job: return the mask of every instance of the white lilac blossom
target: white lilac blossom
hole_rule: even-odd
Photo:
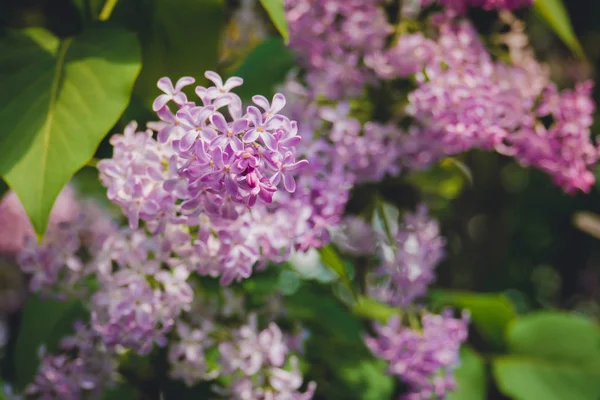
[[[60,353],[54,354],[42,354],[39,369],[33,382],[26,389],[27,395],[43,400],[63,399],[67,400],[92,399],[100,399],[105,389],[116,383],[116,372],[117,364],[113,354],[103,343],[94,331],[80,322],[75,322],[75,332],[73,336],[65,337],[60,343]]]
[[[384,325],[375,325],[375,336],[365,338],[365,343],[374,354],[388,363],[388,373],[398,377],[408,385],[408,393],[401,395],[400,400],[415,400],[444,399],[448,393],[456,388],[456,383],[453,376],[453,369],[458,365],[460,345],[467,339],[469,317],[466,313],[460,318],[454,318],[448,310],[440,315],[426,313],[421,317],[421,328],[403,326],[400,317],[393,317]]]
[[[417,207],[416,213],[406,213],[395,235],[395,243],[387,243],[382,245],[381,265],[372,275],[373,283],[370,287],[371,295],[390,305],[404,307],[409,306],[417,298],[424,295],[435,278],[434,270],[443,257],[445,241],[441,235],[438,223],[429,217],[426,207],[422,204]]]

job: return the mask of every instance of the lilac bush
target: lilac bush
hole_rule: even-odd
[[[545,172],[565,193],[590,192],[600,151],[590,136],[594,110],[592,81],[579,82],[573,89],[562,89],[551,81],[549,69],[535,58],[520,21],[509,11],[532,5],[532,0],[419,0],[409,6],[383,0],[285,0],[284,9],[290,35],[289,48],[298,63],[272,95],[239,96],[244,79],[207,70],[204,75],[210,86],[195,86],[195,77],[161,77],[156,84],[161,93],[150,103],[154,119],[143,126],[132,120],[109,138],[113,156],[99,160],[96,167],[106,197],[123,215],[113,215],[98,201],[77,197],[69,186],[59,198],[43,241],[38,241],[14,192],[7,195],[0,205],[0,224],[14,225],[14,233],[0,232],[0,252],[13,258],[27,278],[30,291],[43,300],[77,304],[88,318],[77,318],[71,333],[50,349],[40,348],[38,371],[23,393],[41,399],[101,399],[105,392],[126,383],[156,394],[173,382],[215,398],[249,400],[316,400],[337,390],[331,383],[318,381],[318,376],[334,376],[318,344],[329,336],[348,334],[339,341],[352,346],[347,352],[383,366],[378,371],[405,400],[443,399],[459,387],[453,372],[460,366],[460,350],[468,338],[470,311],[440,307],[428,297],[439,264],[454,255],[437,218],[438,212],[413,178],[439,168],[445,160],[472,150],[491,151]],[[498,13],[502,29],[486,41],[466,15],[473,6]],[[332,267],[334,300],[323,300],[325,278],[308,275],[294,259],[317,254],[314,265]],[[382,194],[387,183],[415,184],[417,195],[401,210]],[[131,366],[132,360],[146,360],[151,377]],[[376,305],[362,314],[359,306],[365,302]]]

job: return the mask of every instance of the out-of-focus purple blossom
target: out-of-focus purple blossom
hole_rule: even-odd
[[[352,0],[348,1],[332,0],[285,0],[286,16],[290,30],[290,46],[297,54],[299,60],[308,71],[307,79],[315,93],[325,95],[330,98],[336,99],[346,95],[360,94],[363,84],[372,79],[372,74],[363,64],[363,58],[370,54],[382,50],[386,39],[392,30],[378,1]]]
[[[296,357],[290,354],[292,347],[303,347],[298,344],[306,334],[297,339],[282,331],[273,321],[264,329],[259,329],[257,314],[252,313],[248,315],[243,305],[243,298],[226,288],[227,295],[221,304],[208,303],[209,298],[204,299],[200,295],[194,302],[193,311],[189,315],[191,322],[178,321],[173,340],[170,344],[169,351],[170,374],[174,378],[183,380],[187,385],[194,385],[200,381],[211,380],[221,376],[228,377],[226,385],[213,387],[214,391],[228,399],[286,400],[290,399],[307,400],[312,398],[315,388],[315,382],[308,383],[306,390],[302,393],[303,379],[298,367]],[[246,321],[240,325],[238,318],[243,316]],[[233,314],[231,308],[234,304],[238,307]],[[202,316],[198,317],[196,308]]]
[[[521,164],[536,166],[552,176],[554,182],[568,192],[573,193],[579,190],[588,192],[596,179],[590,170],[597,162],[600,154],[598,147],[590,141],[590,128],[592,123],[595,106],[591,97],[593,82],[579,83],[574,90],[566,90],[560,93],[555,88],[551,86],[545,91],[537,111],[539,116],[550,116],[554,119],[550,127],[545,127],[540,121],[531,127],[524,127],[515,134],[509,137],[510,152]]]
[[[371,54],[365,58],[365,64],[374,70],[378,77],[385,79],[391,79],[399,77],[406,77],[421,71],[434,59],[437,49],[436,43],[432,40],[426,37],[421,33],[402,35],[399,40],[392,46],[384,52]]]
[[[27,387],[26,392],[29,396],[33,396],[37,399],[52,400],[57,399],[76,400],[84,398],[99,399],[103,394],[105,389],[115,384],[117,365],[112,353],[98,339],[98,335],[80,322],[76,322],[75,327],[75,335],[63,339],[60,346],[61,352],[56,355],[46,354],[42,356],[41,363],[33,383]]]
[[[395,46],[380,56],[372,66],[384,78],[397,77],[416,71],[417,88],[408,95],[409,104],[404,111],[416,121],[399,140],[399,150],[404,165],[412,169],[424,168],[443,157],[476,148],[494,150],[502,154],[514,156],[521,164],[535,166],[545,171],[567,192],[588,191],[594,180],[590,167],[600,158],[597,146],[591,141],[589,128],[594,106],[591,96],[591,83],[582,83],[573,91],[568,90],[560,94],[549,81],[547,70],[535,60],[524,39],[519,24],[504,16],[512,31],[501,38],[509,48],[513,64],[493,60],[473,27],[468,21],[454,18],[448,14],[438,14],[433,19],[438,33],[435,42],[418,34],[401,36]],[[415,49],[418,53],[413,67],[394,67],[394,63],[402,62],[406,58],[394,59],[394,48]],[[552,115],[554,122],[546,128],[539,118]],[[558,112],[555,105],[561,105],[567,112]]]
[[[226,390],[231,399],[266,399],[279,400],[290,399],[307,400],[312,398],[316,386],[314,382],[309,383],[306,393],[299,392],[303,382],[295,357],[290,357],[292,369],[288,370],[283,368],[289,353],[286,337],[277,325],[272,323],[265,329],[260,332],[257,328],[256,315],[251,315],[247,324],[232,332],[232,341],[220,343],[219,348],[221,359],[222,373],[234,375],[234,382]]]
[[[0,254],[15,256],[25,247],[25,239],[28,237],[35,237],[35,233],[30,221],[19,199],[15,193],[11,191],[5,195],[0,203],[0,226],[5,227],[10,227],[10,229],[4,229],[0,231]],[[79,213],[79,204],[76,198],[73,188],[69,185],[64,188],[59,195],[52,209],[48,226],[48,232],[52,232],[60,223],[72,221]]]
[[[409,386],[408,393],[399,398],[407,400],[425,400],[433,398],[445,399],[448,393],[456,388],[456,383],[453,376],[453,369],[458,365],[460,345],[467,339],[469,318],[468,314],[463,314],[462,318],[458,319],[453,317],[449,311],[439,315],[425,313],[421,319],[421,329],[405,327],[399,317],[393,317],[384,325],[375,325],[375,336],[365,338],[365,342],[374,355],[388,362],[388,373],[398,377]]]
[[[168,356],[170,364],[172,368],[170,373],[173,378],[182,380],[186,385],[191,386],[202,380],[210,380],[219,375],[219,370],[211,370],[206,361],[205,350],[215,344],[210,334],[215,328],[211,320],[205,320],[200,327],[194,328],[184,322],[178,322],[176,328],[177,337],[170,343]]]
[[[155,344],[163,347],[166,343],[166,334],[171,330],[182,311],[189,311],[193,296],[193,292],[187,281],[190,271],[185,258],[181,258],[190,239],[177,229],[166,229],[162,234],[149,237],[143,231],[131,231],[125,230],[116,234],[105,242],[103,253],[98,256],[100,286],[92,299],[92,326],[101,336],[106,344],[111,347],[119,345],[132,349],[141,354],[147,354]]]
[[[362,256],[375,253],[377,246],[377,234],[365,220],[357,216],[345,216],[339,227],[335,230],[332,238],[334,243],[343,251],[348,254],[356,256]]]
[[[87,292],[83,279],[98,272],[95,257],[108,237],[116,231],[116,226],[108,214],[92,201],[78,204],[78,213],[71,216],[71,221],[61,223],[49,230],[40,245],[34,237],[27,237],[25,241],[25,248],[17,255],[17,261],[23,272],[30,275],[30,289],[64,299],[70,296],[83,297]]]
[[[383,245],[382,264],[373,275],[373,283],[370,288],[371,294],[381,301],[394,306],[408,306],[418,297],[424,295],[435,278],[434,269],[444,256],[444,250],[445,240],[441,237],[438,223],[429,217],[425,205],[419,205],[415,213],[407,213],[399,227],[395,237],[395,243]]]
[[[128,125],[123,135],[115,135],[110,139],[115,148],[113,158],[101,161],[98,166],[102,182],[108,189],[108,197],[122,208],[129,219],[130,229],[137,229],[141,219],[152,234],[160,236],[174,227],[198,229],[198,237],[183,239],[185,264],[203,275],[219,277],[223,285],[250,277],[255,266],[262,267],[269,261],[282,262],[301,239],[303,223],[299,219],[305,206],[302,202],[288,199],[302,196],[305,183],[298,178],[308,166],[305,157],[297,148],[301,140],[296,123],[280,113],[286,103],[286,97],[278,92],[271,101],[262,96],[254,96],[244,115],[241,99],[230,91],[243,83],[241,78],[233,77],[224,82],[218,74],[208,70],[205,75],[215,85],[210,87],[196,87],[196,94],[201,98],[201,106],[189,101],[182,102],[177,88],[166,87],[157,114],[161,121],[149,125],[157,131],[156,140],[152,130],[137,133],[135,122]]]

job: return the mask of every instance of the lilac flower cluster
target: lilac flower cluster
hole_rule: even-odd
[[[298,55],[298,59],[308,71],[307,80],[316,94],[323,94],[330,98],[335,99],[348,95],[359,95],[363,84],[373,78],[372,73],[363,65],[363,58],[369,54],[383,48],[387,37],[393,31],[378,0],[371,1],[355,0],[344,1],[338,0],[285,0],[286,16],[290,29],[290,46]]]
[[[76,322],[75,327],[75,335],[63,339],[60,346],[60,353],[53,355],[43,353],[40,366],[34,381],[27,387],[26,392],[29,396],[33,396],[37,399],[47,400],[62,399],[68,400],[89,399],[100,399],[104,390],[115,383],[117,364],[112,354],[104,345],[95,332],[80,322]]]
[[[406,213],[400,225],[388,220],[386,232],[378,232],[358,217],[347,217],[335,239],[336,244],[347,253],[357,256],[372,254],[375,246],[381,249],[380,265],[367,279],[367,293],[374,298],[393,307],[399,307],[405,312],[412,313],[417,298],[425,294],[435,277],[434,269],[443,257],[445,241],[441,236],[438,223],[429,217],[425,206],[421,203],[415,213]],[[398,377],[409,386],[409,392],[399,398],[410,400],[427,400],[433,398],[443,399],[456,385],[452,371],[458,365],[460,344],[466,340],[469,320],[466,312],[461,319],[454,319],[449,310],[440,315],[419,312],[421,326],[415,326],[415,319],[407,318],[411,321],[410,326],[405,326],[402,317],[391,317],[385,325],[375,325],[375,335],[366,337],[364,342],[374,355],[388,362],[388,373]],[[390,244],[387,239],[394,239]],[[393,234],[392,238],[385,237]]]
[[[0,230],[0,254],[7,256],[14,256],[24,249],[25,238],[30,237],[34,237],[35,233],[27,214],[16,194],[11,191],[2,197],[0,204],[0,226],[12,227],[10,230]],[[79,206],[74,190],[71,186],[67,186],[60,193],[51,212],[47,231],[52,232],[59,224],[67,222],[71,222],[73,217],[77,215]]]
[[[72,211],[69,222],[63,222],[54,226],[50,226],[42,244],[38,243],[36,238],[32,236],[26,236],[24,240],[24,246],[17,256],[17,261],[23,272],[30,275],[29,288],[35,292],[40,291],[45,294],[64,299],[73,296],[82,298],[88,293],[83,281],[96,273],[95,255],[100,251],[106,239],[116,231],[116,226],[112,220],[96,203],[89,201],[79,203],[73,202],[76,206]]]
[[[114,235],[105,242],[103,251],[97,258],[99,289],[92,298],[92,325],[109,347],[120,345],[134,350],[141,354],[147,354],[155,343],[163,347],[166,343],[166,334],[171,330],[182,311],[188,311],[194,296],[193,291],[187,280],[190,274],[185,255],[190,249],[189,236],[183,229],[169,227],[160,235],[148,236],[145,232],[138,230],[125,230]]]
[[[224,293],[226,301],[223,305],[201,306],[201,318],[190,313],[191,322],[178,321],[176,330],[177,336],[169,348],[169,359],[171,366],[171,377],[181,379],[189,386],[204,380],[217,380],[221,376],[228,376],[227,384],[215,385],[215,391],[225,397],[232,399],[308,400],[312,398],[315,388],[315,382],[309,383],[305,392],[300,391],[303,381],[296,358],[290,354],[294,346],[295,338],[285,333],[273,322],[261,331],[258,327],[258,318],[256,314],[250,314],[246,322],[239,325],[231,322],[232,316],[242,317],[244,307],[242,298],[225,289]]]
[[[372,276],[374,283],[371,287],[371,294],[382,302],[399,307],[406,307],[413,303],[415,299],[425,294],[429,286],[435,279],[434,269],[444,256],[445,239],[440,235],[439,223],[429,217],[426,206],[421,203],[415,213],[406,213],[395,235],[395,243],[382,243],[381,265]]]
[[[373,353],[389,363],[388,368],[389,373],[400,377],[409,387],[409,392],[399,398],[406,400],[428,400],[433,398],[444,399],[449,391],[455,390],[456,384],[453,375],[453,369],[459,364],[459,347],[467,339],[469,318],[468,314],[463,314],[462,318],[455,318],[448,312],[438,315],[425,313],[421,319],[422,328],[410,328],[403,325],[400,317],[392,317],[386,325],[375,325],[375,337],[369,337],[365,339],[366,344]]]
[[[555,87],[551,85],[546,88],[536,111],[539,116],[551,116],[554,122],[549,128],[538,122],[532,126],[526,126],[508,139],[510,146],[510,154],[525,165],[534,165],[552,176],[555,183],[564,188],[567,192],[586,191],[593,185],[595,178],[590,169],[599,159],[599,149],[589,140],[590,128],[593,121],[593,115],[595,107],[591,98],[592,82],[585,82],[577,85],[575,89],[558,92]]]
[[[423,32],[404,34],[391,38],[392,29],[380,20],[385,17],[378,1],[356,2],[340,2],[331,0],[316,6],[307,1],[288,1],[286,14],[290,25],[291,45],[301,59],[307,60],[305,80],[306,84],[304,100],[312,104],[305,116],[296,118],[300,121],[314,121],[315,116],[328,124],[311,123],[334,146],[336,164],[341,163],[358,174],[377,181],[386,174],[397,175],[400,164],[410,170],[428,167],[442,158],[476,148],[491,150],[514,157],[521,164],[535,166],[550,174],[555,182],[568,192],[579,190],[588,191],[593,181],[590,168],[598,159],[600,153],[590,139],[589,122],[594,109],[590,94],[589,83],[582,83],[572,96],[566,91],[563,98],[575,97],[579,99],[573,111],[555,118],[552,126],[544,126],[540,119],[550,113],[542,114],[537,104],[546,102],[544,97],[556,91],[545,68],[535,60],[522,31],[515,31],[516,23],[510,22],[511,33],[500,37],[510,50],[511,63],[499,61],[492,57],[470,22],[459,16],[469,6],[506,10],[528,5],[531,1],[478,0],[474,1],[441,1],[447,11],[433,15]],[[358,121],[347,113],[349,103],[359,99],[366,86],[377,87],[384,85],[375,78],[385,81],[410,78],[416,81],[417,87],[408,94],[408,105],[402,110],[394,109],[394,114],[388,122]],[[353,13],[372,16],[363,20],[358,31],[369,45],[366,49],[354,43],[345,28],[354,22]],[[408,119],[413,122],[401,130],[398,121]],[[350,73],[340,73],[339,69],[350,70],[361,78],[352,78]],[[345,91],[337,88],[343,80]],[[338,103],[332,107],[331,99]],[[393,166],[386,170],[380,166]]]
[[[108,187],[108,197],[124,210],[134,230],[142,219],[152,234],[161,233],[170,226],[188,226],[199,232],[190,239],[191,246],[186,257],[199,274],[220,277],[223,284],[250,277],[254,265],[264,266],[267,261],[279,262],[285,259],[293,247],[301,245],[302,227],[307,227],[308,212],[303,201],[304,184],[297,190],[296,177],[309,162],[296,159],[298,152],[296,148],[300,141],[297,124],[279,113],[287,101],[282,94],[276,94],[271,102],[261,96],[253,96],[253,104],[243,114],[241,99],[230,90],[242,84],[241,78],[229,78],[225,83],[216,73],[208,71],[205,76],[216,85],[207,88],[199,86],[195,90],[203,105],[198,105],[188,100],[182,89],[194,81],[190,78],[181,78],[174,87],[168,78],[161,79],[157,85],[165,92],[152,105],[161,121],[148,125],[157,131],[157,140],[153,136],[153,131],[137,132],[135,123],[130,124],[123,135],[113,135],[114,154],[112,159],[101,161],[98,166],[103,183]],[[170,109],[173,105],[178,108],[174,114]]]
[[[594,108],[591,98],[591,82],[579,84],[575,91],[566,91],[560,95],[549,80],[547,71],[534,59],[530,50],[522,46],[522,36],[518,32],[503,38],[511,51],[513,63],[507,64],[493,59],[479,38],[473,26],[465,20],[457,20],[450,14],[438,14],[433,19],[433,25],[438,32],[436,39],[430,39],[419,33],[401,36],[395,45],[383,53],[374,56],[366,62],[384,80],[414,75],[419,86],[408,95],[409,103],[405,110],[408,116],[414,119],[414,123],[400,139],[400,148],[403,164],[412,169],[426,167],[443,157],[475,148],[494,150],[502,154],[513,156],[521,164],[535,166],[549,173],[558,185],[568,192],[579,190],[588,191],[594,181],[589,168],[599,159],[599,151],[590,139],[590,125]],[[539,118],[551,115],[554,121],[551,126],[545,127]],[[556,113],[558,103],[563,103],[569,112]]]
[[[400,155],[399,149],[400,131],[393,123],[383,124],[371,121],[363,123],[351,113],[350,103],[340,102],[334,107],[324,104],[320,104],[314,94],[295,81],[295,77],[291,75],[286,82],[282,90],[290,101],[289,116],[303,122],[299,127],[299,134],[304,139],[298,148],[298,153],[309,161],[309,165],[298,173],[298,189],[291,198],[308,218],[301,218],[304,226],[297,248],[304,250],[310,247],[320,247],[330,240],[330,231],[340,223],[350,191],[355,184],[363,182],[377,182],[387,175],[394,176],[400,172]]]

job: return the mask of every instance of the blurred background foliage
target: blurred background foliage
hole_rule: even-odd
[[[474,326],[484,327],[475,331],[473,343],[477,349],[478,341],[496,343],[499,350],[518,349],[538,356],[550,347],[561,347],[565,337],[574,340],[597,328],[577,325],[580,321],[565,321],[567,332],[555,332],[542,343],[522,333],[528,323],[543,333],[545,321],[524,318],[511,325],[505,339],[504,331],[515,315],[542,309],[575,310],[600,320],[600,226],[600,183],[588,194],[566,195],[541,172],[523,168],[497,154],[474,151],[427,171],[384,183],[381,193],[383,200],[399,207],[412,207],[422,195],[440,221],[448,241],[448,256],[438,269],[437,287],[457,291],[494,293],[474,300],[440,291],[431,295],[435,303],[472,307]],[[127,122],[134,119],[141,124],[153,119],[149,105],[158,92],[154,84],[159,77],[190,75],[200,79],[204,70],[211,69],[226,75],[236,74],[247,79],[240,97],[256,93],[270,94],[273,84],[281,81],[293,64],[293,58],[266,12],[257,2],[241,0],[121,0],[117,4],[108,23],[123,26],[137,34],[142,50],[142,70],[135,84],[131,101],[111,132],[121,132]],[[366,363],[356,349],[367,351],[360,342],[361,325],[342,304],[347,295],[342,284],[333,285],[340,301],[329,299],[330,290],[319,283],[337,279],[329,270],[308,261],[314,269],[306,270],[290,265],[259,280],[246,282],[244,287],[251,296],[275,281],[290,298],[288,306],[293,317],[310,319],[318,309],[317,324],[308,323],[315,339],[309,342],[308,361],[313,365],[306,378],[320,376],[321,393],[365,393],[365,399],[385,399],[394,389],[393,380],[382,373],[383,367],[376,362]],[[600,68],[600,24],[600,2],[593,0],[568,0],[565,4],[587,59],[583,62],[530,10],[520,11],[518,15],[526,20],[528,33],[539,58],[550,65],[554,80],[563,88],[580,79],[597,79]],[[101,0],[0,0],[0,31],[29,27],[44,27],[60,38],[78,34],[99,15],[105,2]],[[514,372],[508,360],[494,362],[494,372],[501,377],[488,398],[505,398],[510,394],[510,381],[526,377],[529,371]],[[466,373],[473,385],[485,385],[486,372],[480,356],[466,348],[459,377]],[[75,179],[81,190],[101,198],[92,168],[84,168]],[[527,399],[574,399],[590,397],[573,397],[579,383],[571,383],[567,392],[545,393],[543,389]],[[482,32],[490,23],[490,14],[473,10],[470,15]],[[452,399],[477,399],[483,389],[466,384],[464,391]],[[364,207],[360,194],[370,187],[356,188],[348,208],[358,210]],[[111,152],[107,134],[97,151],[95,158],[109,157]],[[338,274],[348,273],[336,260],[321,259]],[[341,347],[331,348],[326,344],[333,334]],[[4,376],[11,377],[15,372],[4,363]],[[13,329],[22,322],[16,314],[11,323]],[[595,100],[600,104],[600,88],[596,88]],[[370,317],[378,311],[370,307]],[[379,310],[384,316],[390,310]]]

